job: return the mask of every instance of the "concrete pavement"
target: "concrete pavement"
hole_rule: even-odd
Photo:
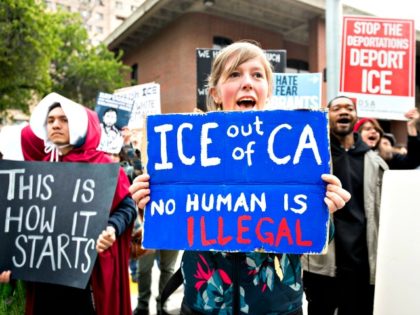
[[[158,284],[160,272],[158,267],[156,261],[155,262],[152,271],[152,295],[149,304],[150,315],[157,315],[156,308],[156,298],[158,294]],[[174,315],[179,313],[182,300],[183,296],[183,286],[181,285],[171,296],[167,301],[167,305],[169,313]],[[131,299],[132,309],[135,309],[137,305],[137,283],[132,282],[130,283]],[[176,271],[179,267],[182,256],[182,252],[179,252],[178,259],[175,268]]]

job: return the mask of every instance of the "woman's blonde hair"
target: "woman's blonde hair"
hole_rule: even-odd
[[[241,64],[255,58],[260,58],[262,62],[268,83],[269,96],[272,92],[272,82],[273,72],[272,67],[265,54],[256,41],[238,41],[222,49],[213,61],[211,73],[208,78],[207,91],[207,109],[210,110],[222,109],[222,104],[216,104],[210,92],[216,87],[220,79],[224,73],[231,73]],[[226,68],[226,64],[232,60],[234,61],[229,66],[229,68]]]

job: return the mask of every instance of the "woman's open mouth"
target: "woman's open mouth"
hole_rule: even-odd
[[[236,105],[240,107],[241,109],[246,110],[250,110],[254,108],[256,104],[256,101],[254,99],[250,98],[245,98],[238,100],[236,103]]]

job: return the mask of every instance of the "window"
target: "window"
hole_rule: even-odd
[[[102,13],[96,12],[95,15],[95,20],[99,21],[103,20],[104,16]]]
[[[123,23],[124,22],[126,18],[121,16],[116,16],[115,18],[117,22],[119,25]]]
[[[103,32],[103,27],[100,26],[96,26],[95,28],[95,32],[99,34],[102,34]]]
[[[216,49],[221,49],[224,47],[229,45],[233,43],[234,42],[230,39],[225,37],[219,36],[214,36],[213,39],[213,48]]]
[[[123,3],[120,1],[116,1],[115,4],[115,8],[118,9],[123,9]]]
[[[136,85],[138,82],[138,64],[136,63],[131,66],[131,81],[132,85]]]
[[[89,17],[89,12],[85,10],[81,11],[80,13],[83,19],[85,19]]]
[[[302,60],[294,59],[288,59],[287,61],[287,65],[286,72],[289,73],[308,73],[309,71],[309,66],[308,62]]]

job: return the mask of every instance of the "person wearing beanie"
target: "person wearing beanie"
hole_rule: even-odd
[[[365,142],[369,147],[373,149],[377,149],[380,140],[384,133],[384,132],[377,120],[372,118],[362,118],[357,121],[354,127],[353,131],[359,133],[363,142]]]
[[[420,137],[416,125],[420,118],[420,114],[416,108],[408,111],[405,115],[407,119],[407,154],[401,154],[394,151],[396,143],[395,137],[391,134],[385,134],[383,130],[376,119],[372,118],[362,118],[358,120],[354,127],[353,131],[360,134],[361,138],[369,147],[377,152],[387,163],[390,169],[416,169],[420,164]]]

